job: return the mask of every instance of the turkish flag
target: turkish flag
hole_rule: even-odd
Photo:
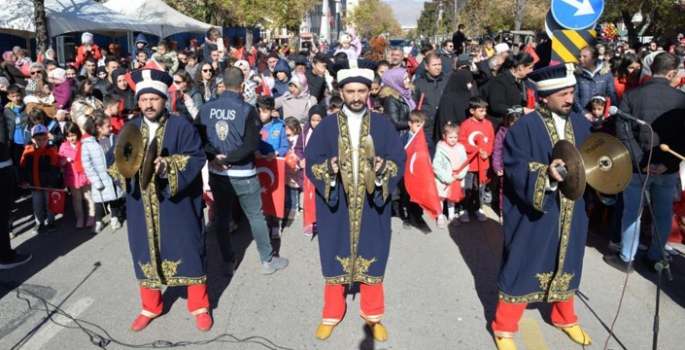
[[[410,141],[405,147],[407,154],[407,160],[405,170],[404,181],[405,187],[412,201],[420,205],[428,214],[431,218],[436,219],[442,212],[442,206],[440,202],[435,180],[435,175],[432,167],[427,142],[422,128]]]
[[[270,96],[272,95],[267,83],[262,74],[261,79],[261,84],[257,87],[255,89],[256,94],[262,96]]]
[[[277,158],[268,162],[265,158],[257,158],[255,164],[261,188],[262,207],[265,215],[271,215],[280,218],[284,218],[285,214],[285,160],[282,158]]]
[[[48,191],[49,199],[48,210],[54,213],[64,214],[65,202],[65,191]]]
[[[316,222],[316,209],[315,188],[313,184],[305,174],[303,184],[303,205],[304,213],[303,226],[306,228],[311,224]]]
[[[465,197],[462,186],[462,180],[456,180],[451,184],[446,186],[446,194],[445,199],[451,202],[458,203]],[[454,172],[455,174],[458,172]]]

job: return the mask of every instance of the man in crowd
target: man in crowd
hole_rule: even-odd
[[[513,337],[528,303],[545,302],[552,304],[551,323],[563,331],[575,342],[584,346],[591,345],[591,340],[578,324],[574,309],[574,295],[580,284],[588,225],[588,219],[583,198],[574,201],[566,197],[557,187],[564,180],[554,168],[565,165],[561,159],[551,159],[553,146],[564,139],[578,148],[591,131],[591,124],[584,116],[572,111],[576,81],[572,64],[545,67],[527,76],[534,81],[540,98],[540,106],[538,110],[519,119],[509,130],[506,136],[503,155],[505,179],[503,209],[507,216],[503,223],[504,243],[503,260],[499,275],[499,301],[492,327],[498,350],[516,349]]]
[[[134,119],[128,123],[141,130],[143,136],[144,154],[156,144],[156,150],[152,177],[147,184],[144,172],[148,171],[144,166],[131,178],[125,179],[114,165],[109,172],[119,179],[128,195],[126,197],[128,237],[135,273],[140,285],[142,311],[131,326],[131,331],[142,331],[155,318],[163,313],[162,286],[187,286],[188,299],[187,304],[188,311],[195,317],[197,328],[204,333],[212,327],[206,284],[205,229],[202,205],[202,183],[201,172],[206,160],[199,133],[185,118],[170,114],[166,107],[168,88],[174,81],[166,72],[146,69],[133,72],[131,77],[136,84],[136,98],[143,117]]]
[[[459,24],[458,27],[457,31],[453,34],[452,39],[455,54],[459,55],[459,54],[463,53],[463,49],[464,43],[468,40],[463,32],[465,28],[465,24]]]
[[[402,48],[398,47],[392,47],[389,52],[388,59],[389,57],[390,68],[393,68],[402,67],[403,65],[404,54]]]
[[[443,72],[442,60],[436,53],[428,53],[424,60],[424,74],[414,80],[414,100],[418,106],[423,95],[423,103],[420,108],[426,116],[426,121],[424,125],[424,130],[426,139],[433,139],[435,132],[435,118],[437,114],[437,109],[443,92],[449,80]]]
[[[671,232],[671,226],[673,215],[673,195],[678,183],[679,159],[659,149],[661,143],[674,146],[682,143],[682,117],[685,112],[685,93],[674,88],[682,78],[679,68],[683,66],[674,54],[664,52],[656,55],[651,66],[652,78],[642,86],[625,91],[620,106],[621,110],[653,126],[656,134],[653,141],[654,148],[650,149],[651,134],[645,126],[619,118],[616,122],[616,136],[629,149],[633,162],[633,172],[630,184],[623,192],[624,200],[624,208],[622,222],[621,251],[619,255],[606,255],[603,260],[611,266],[623,272],[633,272],[632,263],[635,257],[640,239],[641,215],[644,204],[640,201],[644,182],[647,181],[646,192],[653,209],[653,223],[656,229],[652,237],[652,245],[644,261],[653,272],[656,262],[662,261],[663,248]],[[651,164],[647,162],[652,151]]]
[[[326,59],[324,53],[317,53],[312,60],[312,66],[305,72],[310,93],[313,96],[317,99],[319,105],[325,106],[326,102],[325,98],[326,82],[325,78],[327,67]]]
[[[100,91],[103,96],[113,91],[115,84],[112,80],[112,72],[120,67],[118,60],[115,57],[111,56],[106,58],[105,63],[105,69],[107,73],[107,77],[103,79],[98,79],[98,80],[94,87],[95,89]]]
[[[247,219],[262,262],[261,274],[272,274],[288,265],[287,259],[274,256],[264,215],[262,210],[261,189],[255,166],[255,153],[259,147],[261,124],[258,114],[254,108],[243,100],[242,90],[244,86],[244,76],[242,70],[236,67],[228,67],[223,74],[223,80],[226,90],[219,98],[203,105],[200,114],[201,133],[205,144],[205,151],[210,162],[209,185],[214,196],[216,217],[215,229],[222,254],[226,275],[233,275],[236,264],[235,255],[231,245],[230,228],[233,201],[236,196]]]
[[[442,46],[438,53],[442,61],[442,72],[447,76],[452,73],[454,69],[454,65],[453,63],[457,55],[455,55],[453,42],[451,40],[447,40],[442,43]]]
[[[338,85],[344,102],[343,109],[336,115],[325,118],[314,131],[305,150],[307,176],[316,188],[316,214],[318,227],[320,258],[326,285],[324,293],[323,319],[316,331],[316,339],[327,339],[346,312],[345,289],[359,283],[361,298],[361,314],[376,341],[386,341],[388,336],[385,328],[380,322],[384,313],[383,279],[388,258],[391,237],[390,220],[391,213],[390,196],[403,174],[406,157],[403,146],[392,123],[384,116],[368,111],[366,103],[374,76],[375,65],[373,61],[359,59],[336,63],[333,70],[337,72]]]

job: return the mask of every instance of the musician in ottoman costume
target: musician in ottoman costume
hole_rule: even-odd
[[[571,111],[576,83],[572,65],[555,65],[534,71],[528,77],[535,82],[540,102],[536,110],[524,116],[510,128],[505,139],[503,156],[506,181],[504,188],[504,251],[499,278],[499,301],[492,326],[498,350],[516,349],[513,336],[518,330],[518,323],[529,302],[546,302],[552,304],[551,319],[552,323],[566,333],[575,343],[590,345],[590,337],[579,327],[574,310],[574,294],[579,287],[588,225],[588,219],[583,198],[574,201],[566,198],[558,189],[558,185],[563,179],[555,169],[556,165],[564,165],[561,159],[552,159],[553,146],[560,140],[566,140],[578,147],[591,132],[591,123],[582,115]]]
[[[307,176],[316,187],[316,211],[321,265],[326,284],[324,294],[323,320],[316,330],[316,339],[327,339],[335,326],[341,321],[346,309],[345,289],[357,281],[360,285],[361,303],[361,316],[368,324],[376,341],[387,340],[387,331],[380,323],[384,313],[383,279],[388,258],[391,238],[391,216],[390,195],[403,175],[406,158],[406,153],[394,127],[385,116],[368,111],[366,104],[376,65],[373,61],[359,59],[339,62],[333,68],[337,73],[337,79],[344,105],[341,111],[324,119],[314,131],[305,150]]]
[[[136,275],[139,282],[142,301],[142,312],[130,327],[134,331],[140,331],[163,312],[162,286],[187,286],[188,292],[187,308],[195,316],[198,329],[206,332],[212,327],[206,283],[205,230],[202,208],[202,183],[201,170],[206,160],[199,135],[195,127],[182,116],[170,114],[165,107],[168,87],[174,82],[165,72],[154,70],[140,70],[132,73],[132,78],[136,85],[135,98],[143,116],[128,122],[141,130],[145,154],[154,142],[158,143],[154,161],[156,173],[143,190],[142,167],[133,178],[125,179],[111,166],[110,172],[125,184],[129,243]]]

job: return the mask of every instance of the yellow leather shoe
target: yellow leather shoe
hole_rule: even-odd
[[[370,329],[375,340],[379,342],[383,342],[387,340],[388,338],[388,334],[386,329],[382,324],[378,323],[376,323],[366,322]]]
[[[498,350],[517,350],[516,345],[513,338],[502,338],[495,336],[494,338]]]
[[[315,335],[316,339],[323,340],[325,340],[331,336],[332,332],[335,327],[335,325],[329,325],[321,323],[317,328]]]
[[[574,342],[578,344],[588,346],[586,345],[591,345],[592,341],[586,332],[578,325],[573,325],[575,326],[559,328],[570,337]]]

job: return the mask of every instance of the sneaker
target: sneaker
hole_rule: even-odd
[[[459,221],[463,223],[469,223],[470,221],[469,215],[468,211],[461,211],[459,215]]]
[[[314,229],[314,225],[313,224],[309,224],[304,230],[304,235],[307,237],[311,237],[313,234]]]
[[[93,231],[94,234],[97,234],[103,231],[104,226],[103,222],[99,221],[97,221],[94,226]]]
[[[444,215],[440,215],[437,220],[437,227],[440,229],[444,229],[446,226],[446,219]]]
[[[620,253],[622,249],[622,245],[619,241],[619,243],[616,243],[612,241],[609,242],[608,248],[609,250],[615,253]]]
[[[86,221],[85,226],[89,228],[93,227],[95,224],[95,218],[93,217],[88,217],[88,219]]]
[[[33,226],[32,232],[33,234],[37,234],[41,233],[44,229],[45,228],[43,224],[37,224]]]
[[[639,244],[638,247],[638,251],[648,251],[649,249],[646,245],[642,244]]]
[[[672,256],[679,256],[680,254],[680,252],[672,247],[668,244],[667,243],[664,247],[666,253]]]
[[[270,262],[263,262],[262,265],[262,269],[261,273],[265,275],[269,275],[275,273],[275,272],[288,266],[289,261],[287,259],[274,256]]]
[[[406,219],[404,219],[402,224],[403,228],[403,229],[408,230],[412,229],[411,228],[411,224],[410,220]]]
[[[475,213],[477,217],[477,219],[478,221],[483,222],[487,221],[487,217],[483,210],[481,209],[480,209]]]
[[[15,253],[13,257],[8,261],[4,262],[0,262],[0,270],[8,270],[19,266],[24,264],[28,262],[32,259],[32,255],[30,254]]]
[[[53,232],[57,230],[57,228],[55,224],[56,223],[48,223],[46,227],[48,233],[49,232]]]
[[[83,229],[84,227],[84,223],[83,219],[77,219],[76,225],[76,229]]]
[[[611,254],[613,255],[604,255],[603,260],[609,265],[624,273],[632,273],[633,271],[633,266],[631,266],[630,262],[626,262],[621,259],[619,255],[615,254]]]
[[[274,239],[280,239],[281,237],[281,232],[279,228],[280,227],[273,227],[269,230],[271,230],[271,238]]]
[[[113,217],[111,220],[110,224],[112,232],[114,232],[122,228],[122,224],[119,220],[118,218]]]

